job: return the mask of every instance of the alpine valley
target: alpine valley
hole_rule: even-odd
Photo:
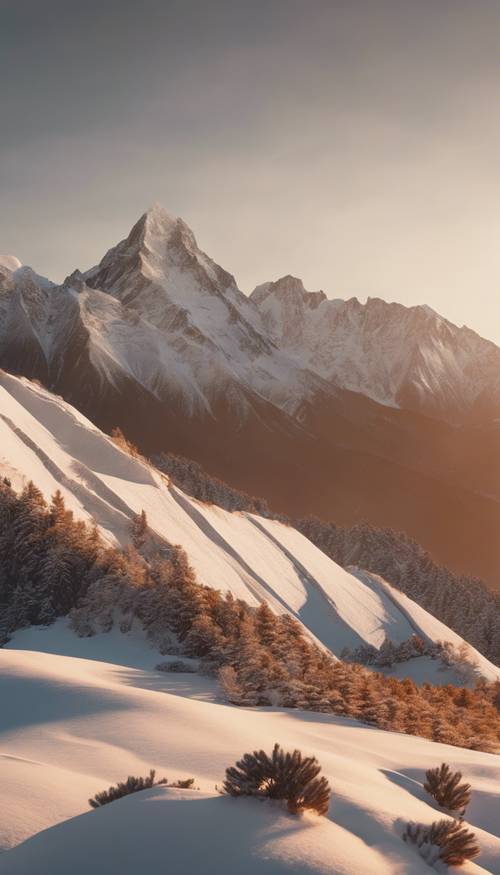
[[[186,223],[156,205],[141,217],[125,240],[110,249],[95,268],[74,272],[59,286],[10,256],[0,259],[0,366],[11,373],[35,379],[63,397],[109,434],[116,426],[149,458],[168,451],[196,460],[209,472],[235,487],[266,498],[273,510],[297,517],[311,513],[347,526],[362,519],[377,526],[405,530],[441,564],[459,573],[479,576],[493,588],[500,588],[498,533],[500,516],[500,349],[465,327],[458,328],[424,305],[410,308],[376,299],[343,301],[305,290],[300,280],[290,276],[260,285],[248,297],[239,290],[233,277],[201,251]]]
[[[290,276],[261,285],[247,298],[230,275],[200,250],[187,224],[154,206],[97,266],[55,284],[9,255],[0,264],[0,875],[131,875],[166,871],[181,875],[417,875],[461,866],[465,875],[500,872],[500,617],[498,527],[500,523],[500,349],[465,328],[457,328],[428,308],[331,299]]]

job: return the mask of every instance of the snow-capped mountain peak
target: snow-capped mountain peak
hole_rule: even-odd
[[[215,397],[238,399],[234,408],[240,416],[242,394],[254,393],[295,416],[316,392],[331,394],[343,390],[359,393],[387,406],[415,409],[449,421],[462,421],[478,410],[480,415],[494,420],[500,403],[500,349],[464,328],[457,328],[427,306],[408,307],[369,297],[367,301],[328,299],[324,291],[308,292],[301,279],[290,275],[259,285],[248,299],[239,289],[233,277],[203,252],[188,224],[156,203],[139,218],[126,238],[108,251],[98,265],[84,273],[76,272],[57,288],[8,255],[0,263],[0,364],[46,381],[49,366],[49,383],[58,386],[63,360],[66,371],[78,347],[78,361],[88,360],[101,379],[117,385],[125,373],[160,399],[175,394],[191,412],[202,398],[203,409],[212,409]],[[65,337],[73,350],[64,350]],[[75,292],[82,293],[77,307]]]
[[[171,214],[164,208],[160,204],[156,203],[143,214],[133,227],[127,239],[130,248],[138,248],[145,259],[149,255],[156,256],[160,258],[165,255],[165,251],[169,243],[176,232],[182,220]]]
[[[137,221],[126,238],[108,251],[99,264],[84,274],[89,285],[112,294],[129,303],[137,288],[143,289],[147,281],[171,293],[178,284],[177,271],[194,274],[194,279],[201,290],[212,292],[217,291],[225,293],[227,289],[236,289],[236,283],[233,277],[217,265],[199,249],[194,234],[182,219],[171,214],[159,204],[154,204]]]

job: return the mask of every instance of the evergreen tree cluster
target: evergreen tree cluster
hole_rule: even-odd
[[[241,706],[272,705],[333,713],[364,721],[385,729],[396,730],[470,748],[492,751],[500,750],[500,682],[489,684],[481,679],[472,690],[426,684],[419,688],[409,679],[402,681],[338,660],[306,639],[300,624],[288,614],[275,616],[265,602],[257,608],[199,584],[183,550],[172,545],[153,557],[143,557],[133,545],[124,550],[106,547],[96,528],[75,520],[58,492],[48,507],[38,489],[30,482],[19,495],[4,481],[0,486],[0,601],[5,634],[23,625],[51,622],[55,617],[71,612],[71,621],[77,634],[87,636],[110,630],[115,623],[126,633],[135,621],[141,624],[159,652],[197,658],[201,671],[219,676],[228,701]]]
[[[353,649],[347,647],[342,650],[341,657],[345,661],[380,667],[391,667],[396,663],[402,663],[423,656],[429,656],[436,659],[440,654],[441,646],[432,642],[426,642],[420,637],[415,634],[402,642],[396,643],[386,636],[380,648],[364,643]]]
[[[189,495],[201,501],[215,504],[229,511],[245,511],[265,516],[270,516],[268,504],[264,499],[253,497],[241,491],[231,487],[222,480],[206,473],[200,464],[182,456],[171,453],[162,453],[153,457],[152,461],[158,469],[168,475],[175,484]]]
[[[79,634],[91,634],[104,628],[119,617],[139,619],[154,645],[166,653],[188,656],[198,660],[201,672],[219,676],[227,701],[245,707],[272,705],[333,713],[367,722],[384,729],[400,731],[459,746],[492,751],[500,751],[500,685],[478,681],[473,690],[451,686],[417,685],[408,679],[401,681],[334,658],[306,638],[299,623],[287,614],[276,617],[265,602],[256,609],[239,600],[198,584],[183,551],[178,547],[172,547],[169,555],[147,562],[131,549],[124,555],[129,568],[117,584],[115,579],[92,585],[72,615],[73,626]]]
[[[57,616],[67,614],[86,590],[96,574],[101,575],[98,560],[101,551],[99,534],[96,527],[88,527],[84,522],[75,520],[71,511],[66,508],[62,495],[58,490],[48,506],[39,489],[30,481],[19,495],[12,489],[8,480],[4,479],[0,484],[0,642],[5,641],[10,631],[33,624],[50,624]]]
[[[448,641],[426,642],[419,635],[414,634],[404,641],[397,644],[386,636],[380,648],[364,643],[354,649],[344,648],[340,657],[345,661],[383,668],[391,668],[394,664],[403,663],[419,657],[426,656],[439,661],[443,668],[452,667],[459,676],[462,684],[473,684],[479,675],[477,661],[467,643],[463,641],[458,647]]]
[[[224,509],[256,513],[291,524],[342,567],[354,565],[380,575],[455,631],[496,665],[500,665],[500,595],[492,592],[477,578],[456,574],[436,564],[425,550],[404,533],[390,528],[376,528],[365,521],[348,528],[324,521],[312,516],[296,520],[270,511],[266,502],[229,486],[222,481],[206,473],[200,465],[181,456],[164,453],[154,458],[154,464],[171,478],[176,485],[195,498],[216,504]]]

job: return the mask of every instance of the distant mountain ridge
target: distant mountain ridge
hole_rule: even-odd
[[[323,291],[307,292],[299,279],[288,275],[276,281],[258,286],[251,296],[280,347],[298,358],[303,364],[333,385],[364,394],[382,404],[416,410],[451,421],[496,417],[500,406],[500,348],[465,327],[459,328],[425,305],[409,307],[371,297],[362,305],[356,297],[346,301],[328,299]]]
[[[38,380],[76,406],[101,428],[120,427],[146,454],[170,450],[197,460],[213,473],[238,487],[267,498],[274,508],[297,516],[312,512],[346,525],[361,519],[406,530],[442,562],[455,569],[476,573],[498,586],[499,558],[495,536],[500,520],[500,349],[466,329],[457,328],[426,307],[406,308],[374,299],[367,302],[330,300],[321,292],[306,292],[300,280],[290,277],[261,285],[248,298],[239,290],[233,277],[201,251],[186,223],[156,205],[139,219],[126,239],[108,251],[99,264],[86,272],[76,271],[58,286],[9,257],[0,261],[0,368]]]

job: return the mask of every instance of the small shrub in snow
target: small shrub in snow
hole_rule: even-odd
[[[299,814],[306,810],[311,810],[321,815],[327,814],[331,791],[326,777],[317,777],[322,769],[315,757],[303,757],[301,752],[297,750],[285,753],[279,745],[275,744],[271,757],[262,750],[247,754],[234,766],[226,769],[226,778],[223,785],[223,792],[232,796],[254,796],[259,798],[282,799],[287,801],[288,811],[293,814]]]
[[[403,840],[409,844],[415,845],[423,859],[431,866],[438,862],[442,862],[448,866],[461,866],[467,861],[476,858],[480,853],[480,849],[474,834],[456,820],[442,820],[434,822],[429,826],[413,823],[409,823],[403,835]]]
[[[120,782],[116,785],[95,795],[93,798],[89,799],[89,803],[92,808],[97,808],[114,801],[124,796],[160,785],[165,785],[172,788],[181,789],[189,789],[193,788],[194,782],[194,778],[182,779],[169,783],[167,778],[163,778],[155,782],[155,770],[151,769],[147,778],[139,777],[129,776],[125,782]]]
[[[143,458],[138,449],[132,442],[127,439],[119,427],[114,427],[111,431],[111,437],[115,444],[127,453],[133,458]]]
[[[196,673],[196,669],[190,664],[182,660],[174,660],[172,661],[165,661],[156,665],[156,670],[168,673]]]
[[[426,771],[426,781],[423,788],[430,794],[441,807],[451,813],[455,813],[463,817],[471,797],[471,785],[467,783],[461,783],[462,775],[460,772],[452,772],[448,764],[444,763],[439,767]]]
[[[116,785],[109,788],[109,789],[96,794],[93,798],[89,799],[89,805],[93,808],[97,808],[130,794],[153,787],[154,785],[167,784],[167,779],[165,778],[155,782],[155,770],[151,769],[148,778],[141,777],[129,776],[125,782],[120,782]]]

